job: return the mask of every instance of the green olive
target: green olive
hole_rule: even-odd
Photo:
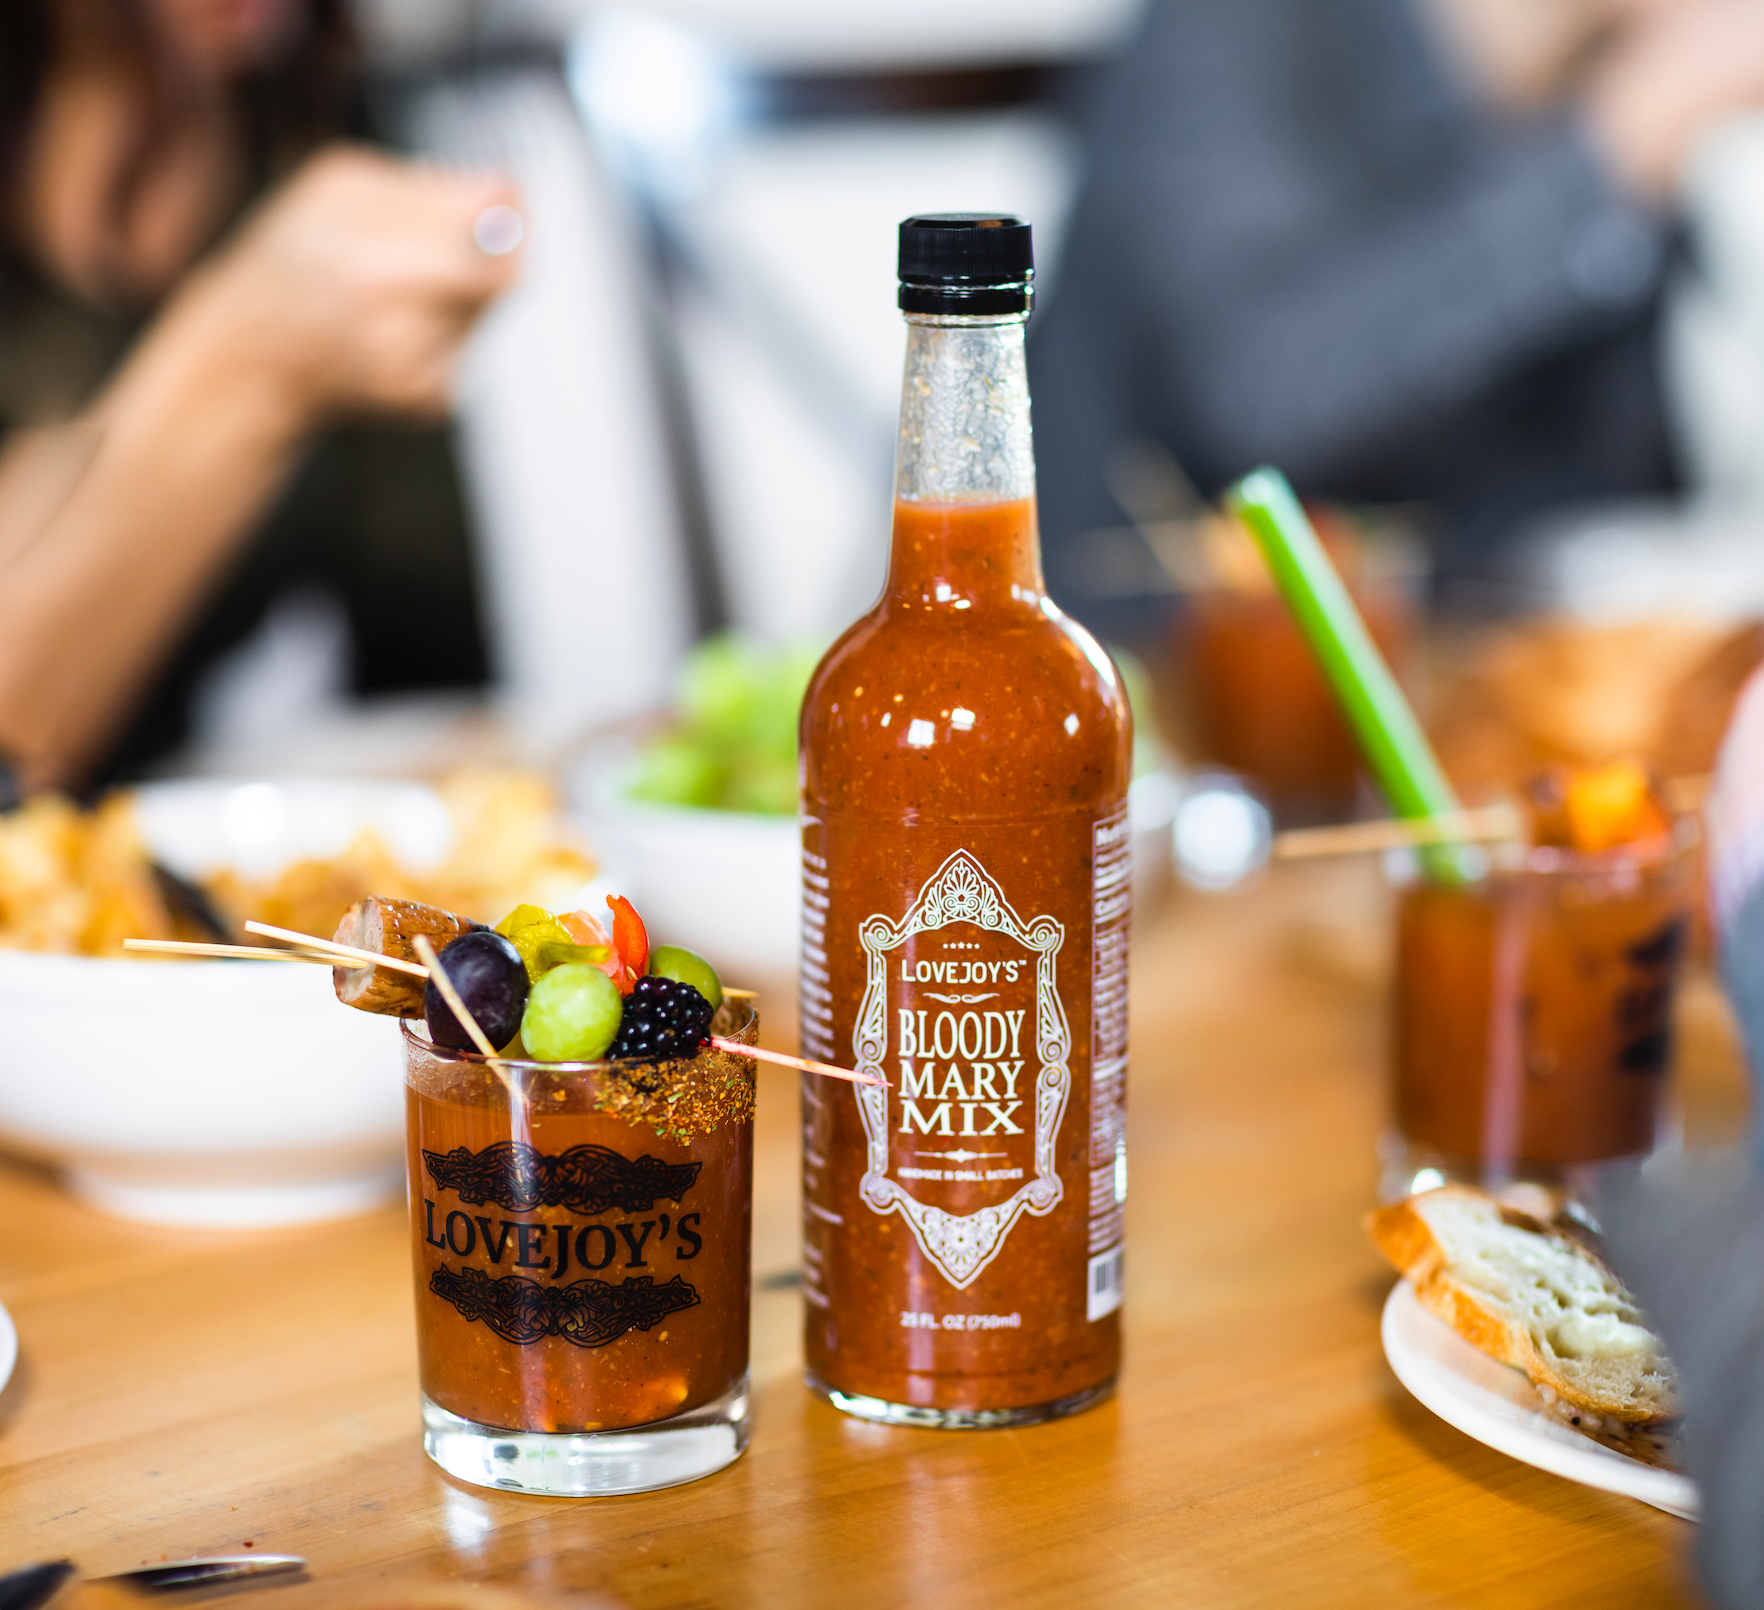
[[[664,945],[652,950],[648,970],[650,974],[690,984],[708,1001],[714,1012],[723,1002],[723,989],[716,971],[705,958],[683,947]]]

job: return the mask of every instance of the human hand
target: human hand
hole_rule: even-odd
[[[1707,128],[1724,116],[1764,102],[1764,5],[1758,0],[1632,0],[1624,9],[1626,22],[1589,78],[1584,104],[1592,129],[1625,180],[1645,195],[1669,193],[1694,142]]]
[[[490,208],[512,208],[519,199],[509,182],[496,175],[461,175],[418,166],[360,148],[334,147],[312,159],[249,219],[237,239],[192,280],[182,314],[225,348],[227,361],[274,388],[300,428],[336,414],[367,411],[433,417],[449,407],[454,365],[463,340],[481,311],[515,279],[519,252],[480,246],[473,230]]]

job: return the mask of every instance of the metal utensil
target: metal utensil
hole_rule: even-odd
[[[75,1568],[71,1561],[62,1560],[42,1563],[11,1572],[0,1578],[0,1610],[38,1610],[49,1601],[74,1572]]]
[[[235,939],[234,931],[211,894],[202,886],[175,873],[158,860],[152,860],[150,870],[161,897],[174,919],[180,919],[210,940],[224,943]]]
[[[212,1584],[302,1570],[307,1563],[303,1557],[293,1555],[245,1554],[246,1555],[202,1557],[148,1565],[93,1579],[97,1581],[120,1582],[151,1591],[160,1591],[191,1586]]]

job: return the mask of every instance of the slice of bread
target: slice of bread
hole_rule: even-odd
[[[1677,1416],[1676,1384],[1664,1345],[1618,1277],[1585,1244],[1501,1203],[1481,1190],[1445,1185],[1373,1213],[1366,1225],[1378,1249],[1411,1281],[1421,1304],[1490,1356],[1522,1370],[1546,1397],[1625,1425],[1652,1425]]]

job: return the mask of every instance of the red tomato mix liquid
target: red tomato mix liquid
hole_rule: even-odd
[[[812,1384],[854,1413],[917,1424],[978,1425],[1020,1422],[1080,1408],[1109,1391],[1119,1366],[1130,847],[1126,810],[1131,736],[1119,682],[1100,648],[1044,598],[1032,500],[897,503],[889,586],[881,603],[828,653],[804,702],[804,1051],[885,1076],[887,1090],[804,1079],[804,1276],[807,1361]]]

